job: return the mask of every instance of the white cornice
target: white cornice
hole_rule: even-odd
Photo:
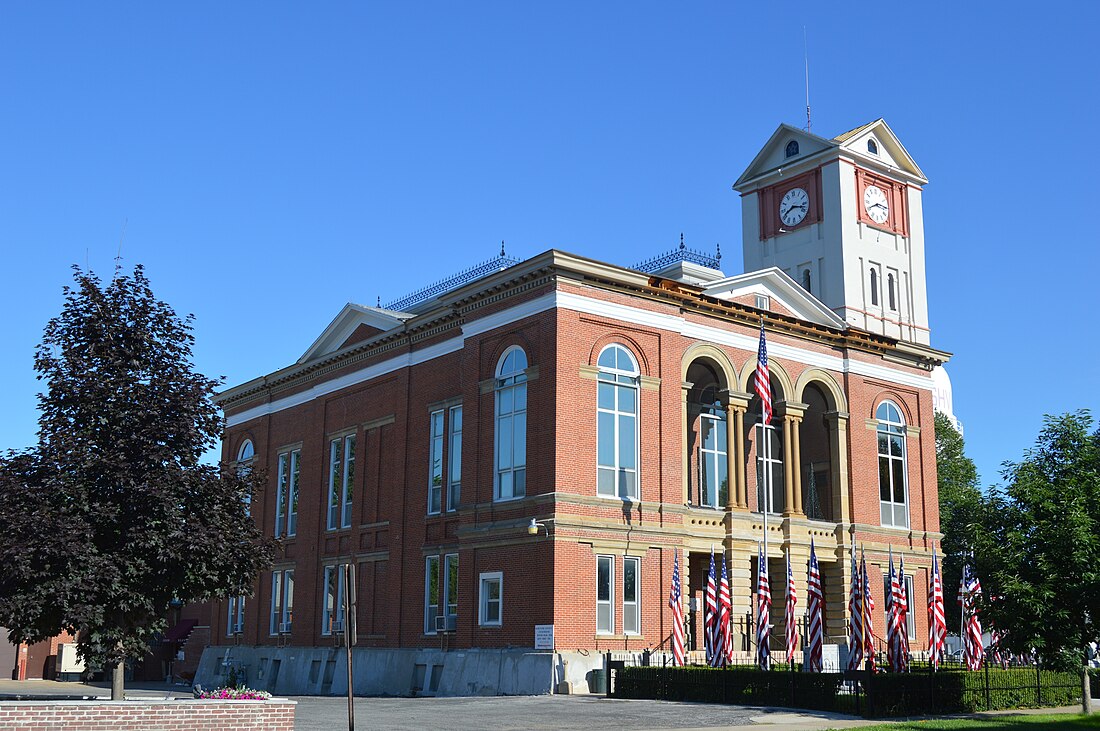
[[[756,351],[758,343],[755,334],[743,334],[720,327],[691,322],[680,316],[658,313],[583,295],[557,290],[484,317],[468,320],[462,327],[462,335],[382,361],[345,375],[318,383],[309,389],[230,415],[226,426],[233,427],[259,417],[295,407],[336,391],[461,350],[465,339],[535,314],[557,308],[608,318],[682,335],[687,338],[728,346],[752,353]],[[885,380],[930,391],[933,386],[931,377],[892,368],[887,366],[816,352],[772,341],[768,346],[771,359],[786,360],[837,372],[849,373]]]

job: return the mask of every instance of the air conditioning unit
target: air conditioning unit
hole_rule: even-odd
[[[435,632],[444,632],[448,629],[447,624],[447,620],[446,616],[442,615],[437,615],[435,618]]]
[[[283,622],[279,624],[279,634],[291,634],[292,622]]]
[[[344,622],[341,620],[332,621],[331,628],[332,633],[340,633],[344,631]]]
[[[244,627],[243,622],[237,622],[232,627],[232,634],[243,634]]]

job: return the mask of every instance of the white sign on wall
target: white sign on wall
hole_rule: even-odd
[[[547,625],[535,625],[534,642],[535,649],[541,649],[550,650],[554,649],[554,624]]]

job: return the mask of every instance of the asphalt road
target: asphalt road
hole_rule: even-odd
[[[478,731],[491,729],[505,731],[536,729],[550,731],[596,731],[600,729],[716,729],[747,726],[770,721],[796,721],[790,712],[773,712],[763,709],[702,704],[608,699],[592,696],[543,696],[514,697],[410,698],[355,698],[355,730],[430,731],[441,729],[457,731]],[[341,731],[347,727],[347,699],[327,697],[294,697],[298,701],[295,731]],[[826,718],[818,716],[799,728],[822,728]]]

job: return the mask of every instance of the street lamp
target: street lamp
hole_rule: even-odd
[[[527,533],[532,536],[534,536],[538,534],[540,528],[544,529],[548,537],[549,533],[547,522],[538,521],[534,518],[532,518],[527,526]]]

